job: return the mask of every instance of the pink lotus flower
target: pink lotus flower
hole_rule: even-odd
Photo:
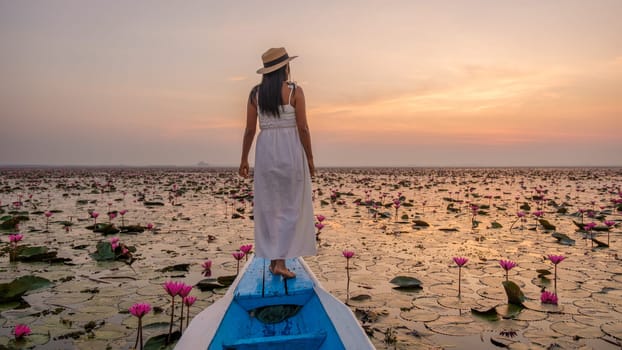
[[[98,224],[97,223],[97,218],[99,215],[99,213],[94,211],[92,212],[90,213],[92,214],[90,214],[94,221],[94,225]]]
[[[353,252],[355,251],[348,250],[344,250],[342,253],[343,256],[347,259],[349,259],[353,257],[355,253]]]
[[[318,230],[319,231],[326,226],[320,222],[319,222],[315,224],[315,226]]]
[[[468,258],[464,257],[453,257],[453,261],[460,267],[464,266],[468,261]]]
[[[188,295],[191,291],[193,287],[192,285],[188,285],[181,283],[183,284],[178,294],[183,298],[187,297]]]
[[[567,257],[560,255],[548,255],[548,259],[554,264],[557,265]]]
[[[349,296],[350,294],[349,292],[350,278],[350,274],[349,269],[350,271],[349,264],[349,260],[355,255],[354,251],[348,250],[344,250],[343,252],[342,250],[342,254],[346,259],[346,272],[347,278],[346,299],[346,304],[349,300]]]
[[[460,297],[461,293],[461,268],[468,262],[468,258],[464,257],[453,257],[453,261],[456,263],[459,268],[459,280],[458,297]]]
[[[43,214],[48,218],[50,217],[54,214],[50,211],[47,211]]]
[[[541,295],[541,303],[546,304],[558,305],[558,298],[556,294],[548,291],[543,291]]]
[[[172,297],[171,306],[171,316],[169,328],[169,332],[167,338],[167,344],[169,344],[171,339],[170,340],[174,319],[174,304],[175,296],[178,295],[180,291],[185,285],[183,282],[168,281],[163,284],[164,288],[168,294]]]
[[[122,209],[124,210],[119,211],[119,213],[122,217],[123,216],[129,211],[126,209]]]
[[[138,318],[138,328],[137,337],[134,348],[136,349],[140,339],[140,349],[143,349],[143,344],[142,321],[142,317],[151,311],[151,306],[147,303],[136,303],[129,308],[130,313]]]
[[[184,297],[182,301],[183,305],[186,305],[187,309],[186,324],[186,328],[189,324],[189,320],[190,312],[189,313],[190,308],[195,302],[198,299],[194,296],[186,296],[188,297]]]
[[[31,330],[29,326],[24,324],[17,324],[15,327],[13,332],[16,340],[20,339],[31,334]]]
[[[539,211],[534,211],[532,214],[536,217],[538,218],[543,216],[544,212],[541,210],[537,210]]]
[[[502,268],[507,271],[508,271],[517,266],[518,265],[514,262],[509,260],[500,260],[499,263]]]
[[[508,281],[508,277],[509,271],[510,270],[518,265],[514,262],[509,260],[500,260],[499,263],[501,267],[505,270],[506,274],[506,281]]]
[[[237,270],[236,275],[239,274],[240,261],[245,255],[245,253],[240,251],[235,251],[237,252],[233,252],[232,255],[236,260],[237,262]]]
[[[211,260],[207,260],[203,262],[201,266],[202,266],[204,270],[208,270],[211,269],[212,265],[212,261]]]
[[[555,296],[557,292],[557,287],[556,289],[557,283],[557,264],[558,264],[565,259],[565,256],[559,255],[548,255],[548,259],[554,264],[554,288]]]
[[[185,284],[183,282],[169,281],[168,281],[163,284],[163,286],[165,290],[170,296],[174,297],[179,294],[179,293],[181,289]]]
[[[119,245],[119,238],[117,237],[113,237],[109,240],[112,248],[113,253]]]
[[[589,231],[593,229],[593,228],[597,226],[597,224],[593,222],[592,222],[585,224],[583,227],[585,231]]]
[[[251,251],[253,247],[253,245],[251,244],[246,244],[248,245],[244,245],[240,246],[239,250],[246,254],[249,254]]]
[[[154,227],[155,226],[151,223],[148,223],[146,226],[147,230],[152,230]]]
[[[151,311],[151,305],[148,303],[136,303],[129,308],[129,312],[134,316],[141,318],[145,315]]]
[[[16,233],[18,234],[10,234],[9,237],[9,241],[14,244],[15,244],[23,239],[23,234]]]
[[[603,222],[605,223],[604,224],[609,228],[610,228],[616,225],[616,222],[615,221],[607,220]]]
[[[183,285],[180,290],[179,294],[182,299],[181,313],[180,320],[180,329],[179,327],[180,334],[183,330],[184,312],[184,304],[183,302],[184,300],[192,290],[192,286],[190,285],[183,284]]]
[[[320,222],[323,222],[325,220],[325,216],[321,215],[317,214],[319,215],[316,215],[316,219]]]
[[[108,214],[109,220],[114,220],[112,219],[116,218],[117,214],[114,212],[109,212]]]
[[[195,302],[197,299],[197,297],[195,296],[188,296],[183,299],[183,303],[188,307],[192,306]]]

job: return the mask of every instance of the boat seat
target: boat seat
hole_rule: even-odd
[[[310,276],[297,258],[285,260],[289,269],[296,273],[296,278],[290,279],[284,279],[280,276],[273,275],[269,270],[269,260],[260,258],[254,258],[250,265],[246,269],[245,278],[240,281],[234,293],[234,300],[247,311],[261,307],[272,305],[286,304],[293,305],[304,305],[313,294],[314,283]]]
[[[326,338],[326,334],[323,330],[317,332],[292,335],[286,335],[263,337],[239,339],[231,343],[227,343],[223,344],[223,350],[280,350],[303,349],[319,349]]]

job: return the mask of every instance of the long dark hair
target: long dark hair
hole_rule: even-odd
[[[277,70],[263,75],[261,83],[253,88],[249,96],[249,101],[254,104],[253,102],[258,102],[257,106],[258,110],[267,115],[271,115],[275,117],[280,117],[280,110],[283,103],[282,98],[282,83],[287,80],[287,64]],[[258,101],[255,100],[258,94]]]

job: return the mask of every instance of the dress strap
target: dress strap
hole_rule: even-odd
[[[289,95],[288,104],[291,105],[291,98],[295,89],[295,84],[293,83],[288,83],[288,85],[290,89],[291,90]]]

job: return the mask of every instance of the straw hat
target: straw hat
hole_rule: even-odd
[[[264,67],[257,70],[257,74],[266,74],[275,71],[284,66],[290,61],[299,56],[289,56],[286,51],[282,46],[281,48],[271,48],[266,51],[262,56],[263,65]]]

